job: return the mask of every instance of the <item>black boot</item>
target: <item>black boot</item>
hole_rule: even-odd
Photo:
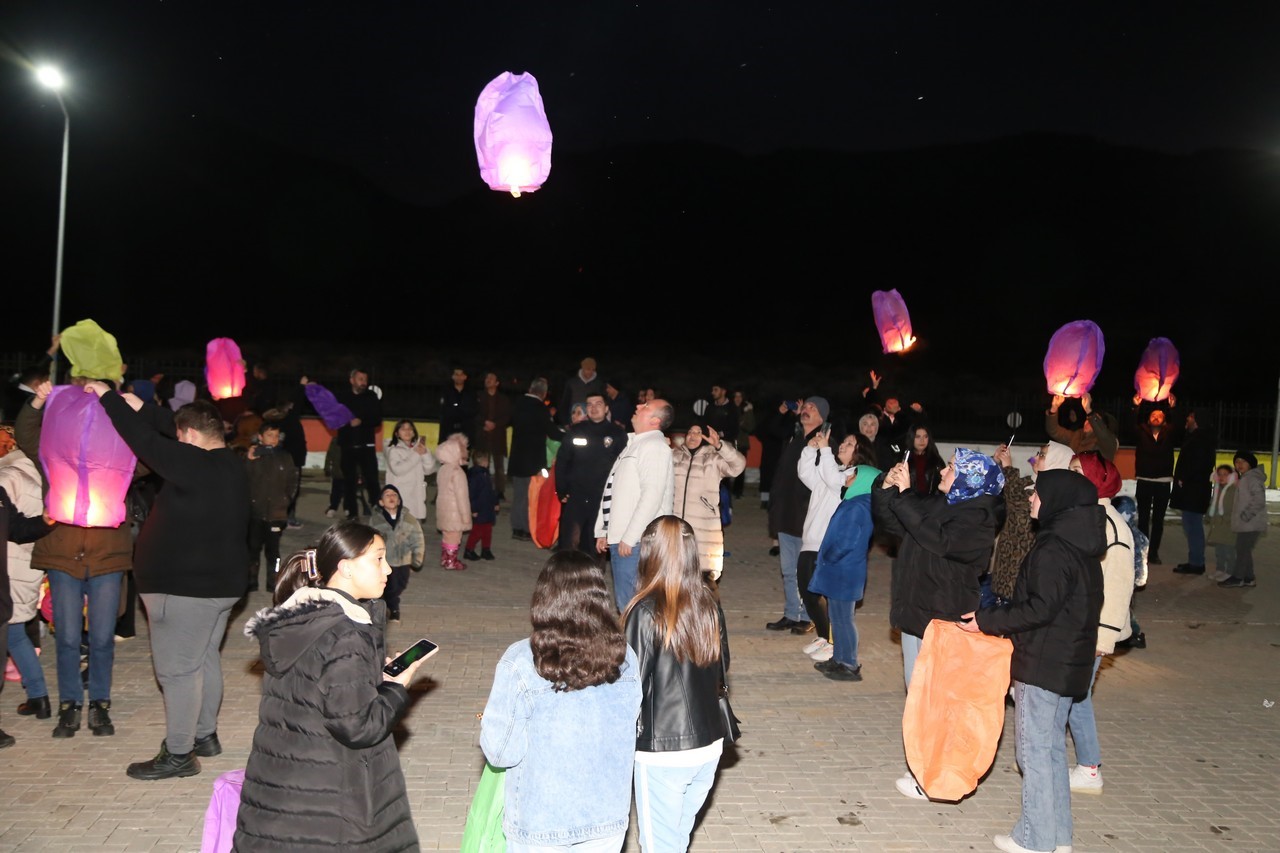
[[[110,736],[115,734],[114,726],[109,716],[110,700],[91,700],[89,704],[87,725],[94,736]]]
[[[0,730],[0,749],[6,748],[15,745],[16,740],[13,736],[9,735],[2,730]]]
[[[194,742],[194,754],[201,757],[213,757],[221,754],[222,748],[216,731],[203,738],[197,737]]]
[[[71,738],[80,729],[82,704],[69,701],[62,701],[59,706],[59,713],[58,722],[52,732],[53,738]]]
[[[48,719],[52,715],[50,702],[48,696],[31,698],[17,706],[17,714],[24,716],[34,716],[38,719]]]
[[[177,777],[187,777],[196,775],[201,772],[201,767],[193,751],[182,755],[175,755],[169,752],[166,744],[162,742],[161,750],[156,757],[148,761],[130,764],[127,769],[127,775],[132,778],[147,781],[151,781]]]

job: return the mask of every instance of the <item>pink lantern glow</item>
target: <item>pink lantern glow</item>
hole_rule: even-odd
[[[1105,348],[1102,332],[1096,324],[1087,319],[1069,323],[1059,328],[1051,338],[1043,363],[1044,372],[1049,393],[1066,397],[1078,397],[1087,392],[1093,387],[1102,365]]]
[[[884,354],[905,352],[915,343],[916,339],[913,334],[909,314],[904,301],[896,289],[886,291],[875,291],[872,295],[873,316],[882,344]]]
[[[214,400],[219,400],[241,396],[245,383],[245,364],[238,346],[231,338],[215,338],[207,343],[205,377],[210,394]]]
[[[45,504],[50,516],[57,521],[81,527],[118,527],[126,518],[125,498],[136,466],[136,457],[118,434],[96,396],[77,386],[57,386],[51,393],[45,405],[39,450],[39,458],[49,483]]]
[[[504,72],[488,83],[475,103],[474,136],[481,176],[491,189],[510,192],[513,197],[539,189],[551,170],[552,135],[536,79],[527,72],[517,76],[509,72]]]
[[[1180,373],[1180,359],[1177,350],[1169,339],[1161,337],[1151,339],[1141,357],[1134,379],[1134,386],[1143,401],[1158,402],[1167,398]]]

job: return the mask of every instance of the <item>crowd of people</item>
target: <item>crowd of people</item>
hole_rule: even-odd
[[[386,636],[413,573],[425,568],[433,528],[444,571],[494,559],[491,542],[504,505],[514,541],[546,537],[552,551],[532,591],[531,633],[501,656],[482,721],[480,746],[490,766],[504,772],[508,850],[620,850],[634,802],[642,851],[685,849],[732,732],[722,709],[730,655],[720,594],[730,556],[725,540],[754,440],[760,445],[760,493],[779,561],[782,616],[763,627],[800,636],[818,674],[838,682],[862,681],[855,616],[875,547],[891,558],[890,623],[900,636],[905,691],[937,621],[1012,640],[1011,688],[1023,798],[1019,819],[994,845],[1006,851],[1071,849],[1071,792],[1098,793],[1103,785],[1092,689],[1101,661],[1121,646],[1143,647],[1132,598],[1159,557],[1166,505],[1180,510],[1189,553],[1174,573],[1206,574],[1206,546],[1214,546],[1215,578],[1224,589],[1256,585],[1252,552],[1266,526],[1264,475],[1254,454],[1241,449],[1230,466],[1216,466],[1216,439],[1205,411],[1178,412],[1176,399],[1134,402],[1136,495],[1122,501],[1114,418],[1092,410],[1090,398],[1053,398],[1045,411],[1045,440],[1023,476],[1006,443],[990,454],[962,446],[943,456],[924,406],[888,395],[874,371],[860,400],[842,412],[816,394],[756,410],[743,392],[716,381],[707,400],[682,412],[649,387],[630,400],[586,358],[553,407],[545,377],[511,400],[490,371],[477,391],[460,365],[443,392],[437,446],[431,448],[412,419],[396,422],[377,461],[383,421],[381,393],[358,367],[333,397],[346,409],[326,456],[332,524],[314,545],[282,558],[280,540],[295,518],[306,448],[295,399],[272,396],[258,371],[237,407],[197,398],[158,399],[154,381],[76,376],[70,389],[30,375],[12,432],[0,432],[0,513],[9,541],[0,610],[9,626],[3,637],[27,694],[17,713],[55,721],[52,736],[74,737],[84,708],[92,735],[112,736],[111,679],[115,642],[136,594],[149,624],[152,660],[165,709],[165,735],[155,757],[127,765],[128,777],[151,781],[201,773],[199,758],[219,755],[220,651],[231,610],[264,580],[272,601],[244,629],[260,643],[264,672],[259,722],[245,774],[236,849],[417,849],[418,843],[392,732],[412,706],[408,690],[422,662],[388,674]],[[50,400],[63,393],[90,394],[137,461],[128,520],[116,528],[56,522],[42,509],[49,479],[36,463]],[[57,704],[51,703],[37,654],[40,588],[47,578],[56,648]],[[895,785],[906,798],[930,800],[926,784],[908,767]]]

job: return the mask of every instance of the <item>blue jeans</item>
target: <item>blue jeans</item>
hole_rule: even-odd
[[[800,598],[797,574],[798,559],[800,554],[802,541],[801,537],[783,533],[778,533],[781,575],[784,591],[784,617],[795,621],[808,622],[810,618]]]
[[[7,626],[8,651],[21,676],[22,684],[28,698],[40,698],[48,695],[44,674],[34,647],[23,623],[12,623]]]
[[[922,639],[909,634],[904,631],[900,636],[903,659],[905,686],[909,689],[913,669],[922,645]]]
[[[1068,767],[1066,759],[1066,725],[1073,700],[1015,680],[1016,757],[1023,774],[1021,813],[1011,832],[1014,841],[1027,849],[1035,851],[1053,851],[1057,846],[1072,845],[1072,823]]]
[[[115,645],[114,632],[122,586],[122,573],[116,572],[80,579],[61,571],[54,570],[47,573],[52,599],[53,620],[56,643],[56,666],[59,700],[83,704],[84,692],[80,672],[80,648],[86,617],[84,611],[87,596],[89,700],[110,700]]]
[[[1188,550],[1188,564],[1195,566],[1205,566],[1205,541],[1204,514],[1183,510],[1181,514],[1183,530],[1187,540]]]
[[[671,853],[688,850],[691,833],[698,813],[703,806],[713,784],[720,757],[696,766],[658,766],[636,761],[634,773],[634,786],[637,820],[637,836],[642,853]]]
[[[625,841],[626,832],[617,835],[608,837],[564,845],[524,845],[510,840],[506,841],[506,853],[618,853],[622,848]]]
[[[833,640],[833,659],[852,668],[857,668],[858,635],[855,620],[856,602],[827,598],[827,605]]]
[[[1219,544],[1215,545],[1215,561],[1217,570],[1232,574],[1236,560],[1236,551],[1234,543],[1229,544]]]
[[[1068,725],[1074,745],[1076,762],[1083,765],[1096,766],[1101,764],[1100,749],[1092,700],[1092,690],[1102,660],[1102,656],[1096,656],[1088,694],[1085,699],[1072,704],[1068,718]]]
[[[609,545],[610,560],[613,575],[615,600],[619,613],[623,612],[633,596],[636,590],[638,582],[639,544],[632,548],[630,557],[623,557],[618,552],[618,544]]]

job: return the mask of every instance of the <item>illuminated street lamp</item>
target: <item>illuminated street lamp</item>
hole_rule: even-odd
[[[54,93],[64,116],[64,135],[63,140],[56,269],[52,321],[52,336],[60,333],[60,305],[61,297],[68,167],[69,139],[69,117],[61,93],[65,81],[59,70],[51,66],[43,66],[37,70],[36,77],[39,82]],[[56,384],[57,364],[57,354],[55,350],[50,365],[50,380]]]

